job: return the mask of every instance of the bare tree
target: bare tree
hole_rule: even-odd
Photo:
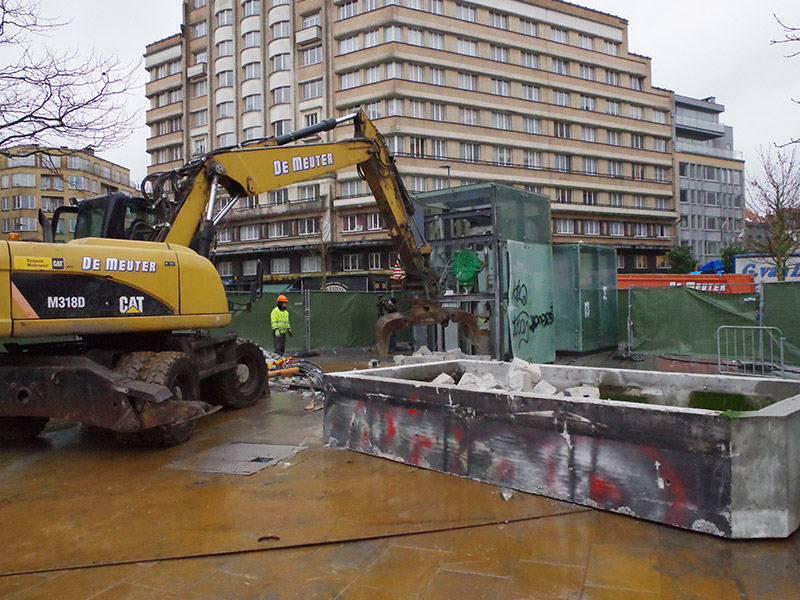
[[[10,146],[23,145],[58,146],[67,145],[77,149],[90,146],[96,149],[105,149],[118,146],[131,134],[137,114],[129,115],[125,109],[136,65],[125,65],[115,58],[98,57],[93,54],[81,59],[75,50],[63,56],[35,42],[57,31],[64,24],[40,16],[38,0],[0,0],[0,46],[4,59],[0,65],[0,154],[7,154]]]
[[[763,175],[748,179],[749,193],[748,208],[760,216],[765,232],[764,239],[751,242],[754,250],[767,255],[767,261],[776,267],[778,280],[784,281],[787,264],[791,256],[800,249],[800,161],[796,159],[795,151],[778,150],[774,159],[770,152],[762,149],[759,153],[759,161],[763,170]]]
[[[782,39],[770,40],[772,45],[791,43],[800,42],[800,28],[790,26],[781,21],[781,20],[777,15],[773,15],[776,20],[783,30],[785,35]],[[793,137],[788,143],[780,145],[778,147],[784,147],[793,144],[800,144],[800,138]],[[792,58],[800,56],[800,50],[797,50],[785,56],[787,58]],[[793,102],[800,103],[800,100],[794,99]]]

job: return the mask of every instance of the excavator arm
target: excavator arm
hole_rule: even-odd
[[[249,146],[222,149],[209,153],[199,160],[191,162],[169,178],[175,193],[175,205],[171,212],[173,216],[159,234],[158,241],[194,247],[203,255],[209,255],[215,226],[239,197],[256,195],[322,176],[344,168],[356,166],[370,188],[406,274],[405,288],[422,293],[413,300],[411,313],[386,315],[379,320],[377,330],[378,348],[385,355],[392,331],[414,324],[426,325],[451,321],[458,322],[468,339],[476,344],[478,328],[474,315],[455,309],[443,309],[438,302],[437,278],[429,265],[430,246],[414,234],[411,221],[414,208],[383,137],[361,109],[355,113],[339,119],[328,119],[312,127]],[[284,146],[289,143],[333,128],[346,121],[354,121],[355,136],[351,139],[326,143]],[[216,197],[219,186],[226,190],[233,200],[216,213]],[[157,185],[154,194],[157,200],[162,192]]]

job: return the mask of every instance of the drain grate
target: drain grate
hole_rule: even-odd
[[[210,449],[196,455],[179,460],[169,464],[168,468],[237,475],[250,475],[291,457],[307,448],[302,446],[284,446],[264,444],[235,442]]]

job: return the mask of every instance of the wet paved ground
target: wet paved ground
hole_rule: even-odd
[[[192,439],[181,447],[155,451],[121,449],[104,435],[63,424],[52,427],[32,446],[0,448],[0,544],[0,598],[17,599],[358,599],[417,600],[438,599],[729,599],[768,600],[800,599],[800,533],[780,541],[731,541],[662,526],[531,495],[505,492],[495,487],[322,446],[322,413],[302,410],[307,401],[299,392],[283,391],[247,410],[217,413],[201,421]],[[295,455],[249,476],[212,473],[174,467],[233,442],[307,447]],[[313,358],[330,369],[351,368],[348,357]]]

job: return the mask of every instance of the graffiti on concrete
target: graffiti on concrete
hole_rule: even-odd
[[[716,535],[730,535],[729,498],[730,478],[710,456],[689,455],[674,448],[583,435],[572,431],[571,416],[553,411],[549,427],[526,426],[518,421],[457,415],[455,409],[443,410],[439,407],[409,408],[406,401],[376,403],[338,399],[327,407],[326,436],[347,448],[459,476],[686,528],[702,523]]]

